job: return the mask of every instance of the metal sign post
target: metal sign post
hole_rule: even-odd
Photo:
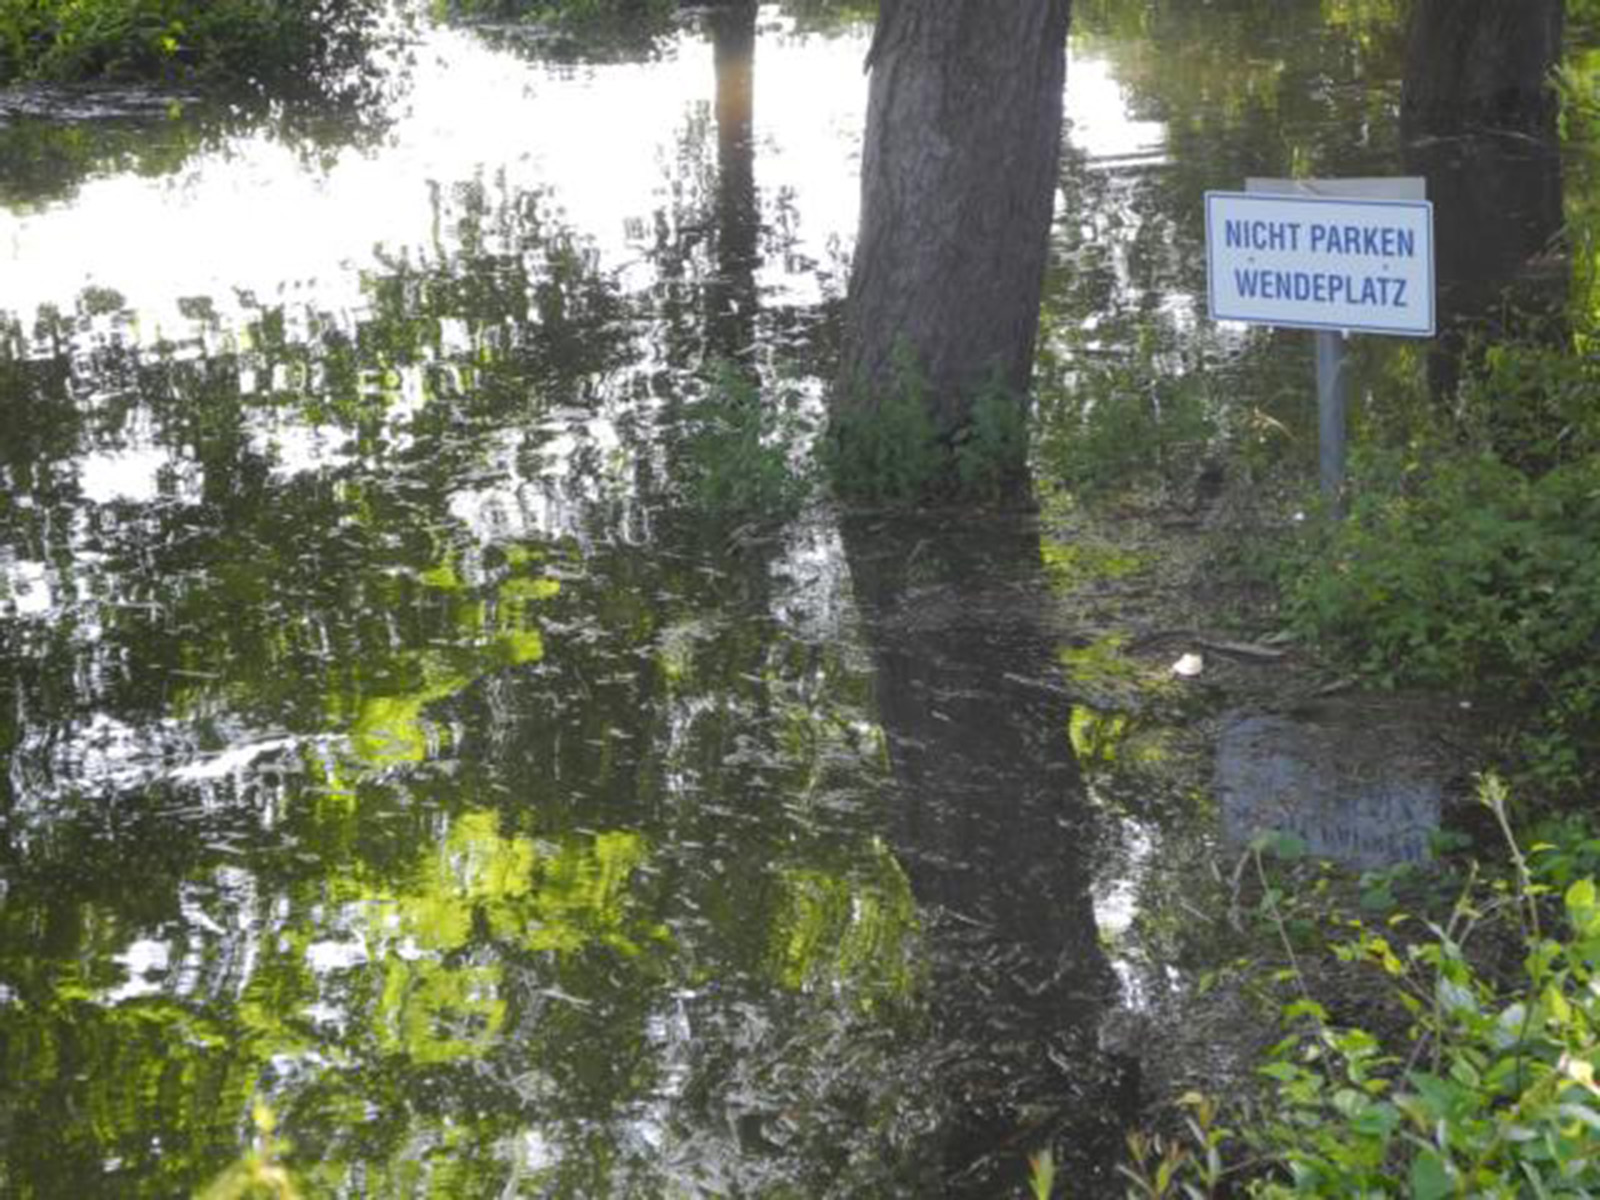
[[[1319,430],[1319,477],[1322,496],[1341,513],[1343,509],[1343,491],[1346,478],[1346,442],[1349,376],[1344,333],[1319,330],[1315,335]]]
[[[1315,330],[1320,449],[1319,475],[1323,495],[1336,507],[1342,507],[1350,372],[1345,343],[1351,331],[1426,338],[1434,334],[1434,268],[1432,213],[1422,178],[1321,180],[1250,179],[1244,192],[1206,193],[1208,284],[1211,312],[1215,319]]]

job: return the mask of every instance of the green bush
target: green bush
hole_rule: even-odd
[[[384,8],[382,0],[9,0],[0,7],[0,85],[23,81],[62,82],[108,81],[190,85],[247,83],[276,90],[307,91],[341,100],[371,84],[372,61]]]
[[[872,405],[857,404],[836,415],[820,450],[822,463],[836,494],[849,503],[894,506],[913,504],[926,497],[949,469],[948,452],[941,443],[926,404],[927,384],[912,348],[902,343],[894,351],[894,385]]]
[[[717,522],[780,521],[792,517],[809,497],[814,487],[805,448],[812,432],[797,392],[773,389],[764,394],[756,383],[732,364],[718,364],[705,392],[689,410],[685,445],[686,485],[690,502],[699,513]]]
[[[1260,885],[1261,931],[1282,948],[1281,968],[1270,973],[1270,986],[1289,991],[1279,1010],[1289,1033],[1258,1068],[1274,1092],[1267,1103],[1234,1105],[1234,1128],[1222,1128],[1214,1102],[1191,1093],[1179,1136],[1132,1134],[1123,1171],[1129,1197],[1336,1196],[1440,1198],[1590,1196],[1600,1189],[1600,895],[1591,876],[1553,886],[1550,865],[1575,847],[1546,844],[1524,855],[1512,831],[1506,788],[1497,778],[1485,777],[1478,793],[1510,850],[1511,870],[1485,883],[1474,866],[1458,898],[1435,922],[1392,911],[1380,927],[1340,913],[1323,878],[1308,892],[1289,881],[1302,878],[1303,850],[1271,836],[1259,838],[1246,859]],[[1320,935],[1324,950],[1373,982],[1355,991],[1389,1001],[1410,1027],[1385,1033],[1333,1022],[1303,962]],[[1511,941],[1524,953],[1514,969],[1487,965],[1494,957],[1468,953],[1468,945]],[[1348,980],[1326,1001],[1348,1005]]]
[[[1437,687],[1486,695],[1536,715],[1525,725],[1523,747],[1531,769],[1550,785],[1573,785],[1593,768],[1600,742],[1600,456],[1582,457],[1536,477],[1487,453],[1446,458],[1426,470],[1390,466],[1388,485],[1360,490],[1348,518],[1307,538],[1287,560],[1281,589],[1292,626],[1336,658],[1383,684]]]
[[[1024,470],[1028,459],[1029,432],[1027,403],[1010,390],[996,372],[973,400],[971,424],[957,435],[954,446],[956,469],[964,494],[986,500],[1000,499],[1016,483],[1018,472]]]
[[[1412,1052],[1404,1062],[1386,1053],[1370,1032],[1332,1027],[1322,1006],[1307,994],[1285,1010],[1301,1030],[1280,1044],[1265,1071],[1277,1083],[1278,1108],[1257,1134],[1259,1146],[1288,1169],[1292,1184],[1271,1183],[1258,1189],[1260,1195],[1477,1196],[1586,1196],[1600,1188],[1600,1089],[1595,1078],[1600,1036],[1600,897],[1591,878],[1576,879],[1560,895],[1556,927],[1545,930],[1546,893],[1511,837],[1504,786],[1490,777],[1479,791],[1507,838],[1517,872],[1495,890],[1469,886],[1445,926],[1430,926],[1433,936],[1397,950],[1387,936],[1361,927],[1339,949],[1342,957],[1382,972],[1414,1023]],[[1473,965],[1463,948],[1471,935],[1496,911],[1515,921],[1526,952],[1519,978],[1503,982]]]
[[[1193,470],[1198,460],[1224,433],[1215,375],[1184,360],[1175,331],[1159,325],[1140,330],[1131,353],[1106,354],[1083,351],[1047,378],[1041,392],[1036,437],[1039,468],[1074,491],[1093,494],[1141,484],[1178,482]]]
[[[1474,356],[1474,368],[1461,385],[1456,405],[1457,436],[1467,444],[1492,452],[1528,471],[1539,472],[1600,454],[1600,413],[1595,402],[1600,395],[1600,357],[1578,352],[1554,338],[1546,343],[1522,341],[1489,345]],[[1528,334],[1536,338],[1542,332],[1536,325]]]
[[[1005,500],[1025,486],[1029,438],[1029,403],[1010,389],[996,371],[970,398],[970,420],[951,437],[941,437],[929,409],[929,384],[912,347],[903,341],[894,348],[892,382],[885,393],[835,412],[828,435],[819,448],[822,465],[837,496],[849,504],[894,507],[954,498],[982,503]]]

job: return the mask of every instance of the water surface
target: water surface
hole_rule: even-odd
[[[843,521],[825,507],[739,537],[688,503],[683,432],[716,362],[731,361],[813,412],[827,377],[854,227],[868,27],[801,7],[696,15],[644,45],[575,54],[502,31],[428,31],[388,119],[362,137],[229,120],[196,101],[59,117],[12,112],[0,133],[0,746],[0,1191],[21,1196],[182,1195],[239,1152],[255,1099],[273,1106],[309,1195],[822,1196],[997,1194],[1020,1179],[1022,1154],[1055,1140],[1089,1191],[1101,1190],[1138,1077],[1096,1037],[1104,1013],[1182,983],[1182,970],[1122,953],[1175,824],[1176,798],[1103,781],[1117,700],[1062,672],[1058,601],[1077,559],[1032,523]],[[1155,380],[1188,380],[1119,439],[1163,438],[1175,472],[1226,422],[1259,411],[1287,430],[1304,421],[1300,342],[1210,326],[1201,308],[1200,193],[1250,174],[1395,168],[1393,23],[1341,24],[1314,5],[1184,7],[1081,5],[1041,378],[1070,404],[1041,411],[1043,470],[1094,405]],[[1419,372],[1398,349],[1377,368]]]

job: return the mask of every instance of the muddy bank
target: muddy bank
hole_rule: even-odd
[[[1231,1102],[1259,1093],[1258,1064],[1280,1036],[1277,1005],[1258,979],[1276,965],[1278,950],[1240,915],[1256,897],[1247,864],[1251,839],[1270,830],[1290,834],[1315,859],[1329,859],[1349,879],[1400,864],[1427,870],[1437,829],[1450,826],[1470,798],[1475,746],[1484,744],[1479,716],[1460,696],[1366,692],[1331,670],[1283,633],[1272,587],[1240,563],[1280,537],[1293,519],[1286,505],[1225,495],[1200,511],[1165,497],[1086,506],[1058,500],[1045,504],[1046,558],[1055,552],[1059,627],[1076,631],[1060,650],[1062,684],[1079,705],[1072,732],[1092,800],[1107,823],[1144,831],[1143,861],[1115,865],[1130,879],[1121,920],[1102,910],[1101,926],[1123,985],[1121,1003],[1102,1018],[1098,1034],[1104,1051],[1135,1063],[1143,1121],[1156,1129],[1171,1123],[1177,1098],[1198,1091]],[[1331,994],[1349,988],[1329,978]]]

